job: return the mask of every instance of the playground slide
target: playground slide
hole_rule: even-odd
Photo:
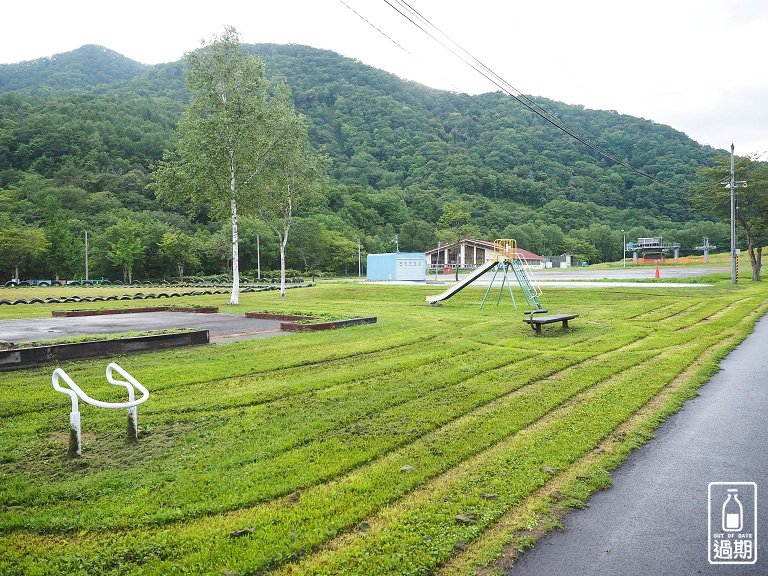
[[[446,290],[441,294],[433,296],[427,296],[426,299],[429,304],[433,304],[440,301],[445,300],[451,297],[473,282],[478,278],[493,268],[498,262],[494,260],[489,260],[479,267],[466,277]]]

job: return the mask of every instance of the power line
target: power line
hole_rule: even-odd
[[[420,21],[444,38],[459,50],[465,57],[459,54],[415,22],[412,18],[406,16],[388,0],[383,1],[394,9],[466,64],[479,73],[531,111],[546,121],[604,157],[638,174],[660,183],[665,183],[664,181],[632,166],[626,162],[620,159],[566,125],[555,115],[517,89],[457,43],[404,0],[393,0],[399,5]]]
[[[602,156],[619,165],[652,181],[667,185],[669,183],[632,166],[627,162],[620,159],[565,124],[555,115],[536,102],[525,95],[462,47],[411,6],[404,0],[383,0],[387,5],[429,37],[464,63],[536,115],[555,127]],[[343,0],[338,0],[344,5],[392,42],[414,58],[415,56],[346,4]],[[465,95],[484,108],[489,109],[467,94]],[[455,49],[439,38],[435,34],[439,35],[452,45]]]
[[[416,55],[411,52],[358,12],[342,0],[338,1],[353,13],[392,43],[418,62],[420,62]],[[465,94],[468,98],[483,108],[491,112],[493,111],[487,107],[481,102],[468,94]],[[459,92],[463,93],[464,91],[450,80],[451,79],[444,78],[451,86]]]

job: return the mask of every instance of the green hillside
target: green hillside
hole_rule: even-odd
[[[718,152],[667,126],[610,111],[596,111],[539,98],[535,100],[565,124],[636,171],[616,163],[560,131],[507,95],[496,92],[473,97],[424,87],[334,53],[303,46],[262,44],[245,46],[264,58],[270,78],[289,82],[297,109],[309,118],[313,143],[331,157],[331,180],[322,203],[299,216],[289,247],[289,266],[301,271],[310,265],[334,274],[356,269],[358,237],[368,252],[393,251],[397,234],[400,250],[426,250],[445,237],[437,225],[445,201],[464,200],[471,212],[471,233],[481,238],[514,237],[524,248],[547,255],[569,252],[592,263],[621,258],[621,228],[630,236],[661,235],[692,249],[707,235],[713,244],[726,244],[728,228],[705,220],[685,203],[685,186],[694,181],[697,167],[712,165]],[[147,187],[150,171],[169,144],[187,95],[180,62],[150,66],[140,64],[102,47],[85,46],[72,52],[0,68],[0,229],[35,227],[44,231],[52,246],[24,263],[22,277],[82,275],[83,236],[87,230],[92,241],[91,276],[115,277],[120,273],[105,256],[117,222],[128,219],[142,231],[146,256],[134,276],[171,277],[173,268],[158,249],[159,238],[169,230],[194,237],[200,262],[193,274],[221,274],[227,269],[225,224],[159,204]],[[276,242],[262,224],[246,220],[242,230],[241,271],[255,267],[256,236],[260,236],[262,269],[277,266]],[[13,273],[6,262],[0,265],[0,279]]]

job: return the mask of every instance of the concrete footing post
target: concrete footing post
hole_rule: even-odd
[[[67,456],[71,458],[80,457],[82,450],[81,431],[80,412],[70,412],[70,426],[68,451]]]
[[[135,406],[127,408],[127,443],[134,443],[138,441],[138,434],[137,411]]]

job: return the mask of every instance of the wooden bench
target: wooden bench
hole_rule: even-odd
[[[559,314],[544,316],[534,316],[537,314],[546,313],[548,310],[535,310],[533,311],[526,311],[525,314],[529,314],[529,318],[524,318],[524,322],[528,323],[537,333],[541,333],[541,326],[547,324],[561,322],[564,329],[568,327],[568,321],[577,317],[578,317],[578,314]]]

